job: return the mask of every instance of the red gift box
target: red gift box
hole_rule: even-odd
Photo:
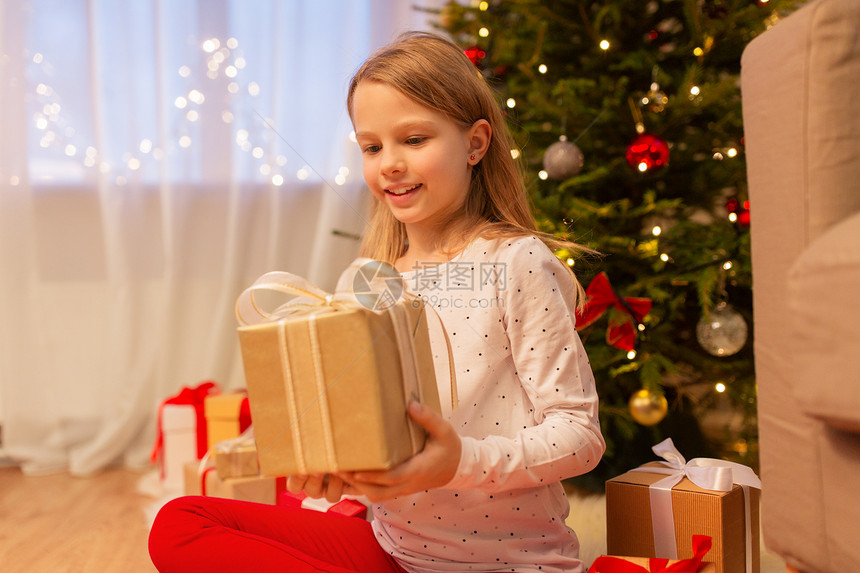
[[[353,517],[358,517],[362,519],[367,519],[368,515],[367,506],[357,500],[351,499],[343,499],[335,503],[331,503],[324,499],[320,499],[310,498],[306,493],[302,492],[297,494],[287,491],[283,491],[278,494],[277,505],[288,507],[310,509],[323,512],[335,513]]]

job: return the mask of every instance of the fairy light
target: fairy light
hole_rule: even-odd
[[[282,155],[280,155],[276,157],[276,163],[278,166],[282,166],[286,165],[287,161],[287,160],[286,156]],[[344,167],[340,168],[343,169],[347,169]]]
[[[634,360],[636,358],[637,354],[635,350],[631,350],[627,353],[626,357],[630,360]]]
[[[693,54],[698,57],[703,55],[704,54],[704,50],[700,47],[697,46],[693,51]]]
[[[309,171],[306,167],[302,167],[297,171],[296,176],[298,179],[303,181],[309,178]]]
[[[571,267],[575,266],[575,261],[574,259],[569,257],[566,261],[566,264]]]
[[[198,105],[202,104],[205,100],[204,94],[196,89],[192,89],[188,94],[188,100]]]
[[[520,150],[518,149],[511,149],[510,152],[513,159],[518,159],[520,156]]]
[[[191,122],[196,122],[199,118],[199,113],[195,110],[191,109],[193,110],[189,110],[186,114],[186,118]]]
[[[667,262],[671,259],[670,258],[667,253],[662,253],[660,256],[661,261],[666,262]]]
[[[75,146],[71,144],[67,144],[64,150],[66,155],[70,157],[74,157],[76,155],[77,151],[76,147]]]
[[[229,78],[234,78],[238,75],[238,71],[237,67],[233,65],[230,65],[225,68],[224,75]]]
[[[239,91],[239,85],[235,82],[230,82],[227,87],[227,91],[232,94],[237,94]]]
[[[662,234],[662,230],[659,225],[655,225],[652,229],[651,233],[655,236],[660,236],[661,232]]]
[[[178,142],[179,146],[183,148],[187,148],[191,146],[191,139],[188,135],[184,135],[179,138]]]
[[[48,126],[48,122],[47,118],[44,117],[40,117],[36,119],[35,126],[36,124],[37,129],[41,130],[45,130]]]
[[[221,117],[223,122],[228,124],[233,122],[234,117],[233,113],[228,110],[227,110],[223,112],[222,113]]]
[[[640,332],[644,332],[646,328],[644,324],[643,323],[639,323],[637,326],[637,328]]]
[[[267,176],[271,173],[272,169],[271,165],[267,164],[264,164],[259,167],[260,174]]]
[[[174,101],[174,105],[179,109],[183,109],[188,106],[188,102],[185,97],[179,96]]]
[[[548,178],[548,174],[547,171],[543,170],[541,170],[538,172],[538,176],[541,180],[545,180]]]
[[[722,393],[725,392],[726,388],[725,384],[721,382],[717,382],[719,383],[716,383],[714,388],[718,393]]]
[[[40,53],[35,53],[33,57],[33,62],[37,64],[38,64],[42,63],[43,59],[43,55]]]
[[[202,44],[202,48],[205,52],[210,53],[214,52],[216,50],[220,47],[220,41],[216,38],[214,38],[205,40]]]
[[[739,151],[735,148],[729,148],[726,152],[727,155],[732,158],[737,156],[738,152]]]
[[[722,266],[723,269],[726,270],[730,270],[733,266],[732,262],[730,261],[726,261]]]
[[[513,98],[508,98],[506,101],[506,103],[507,107],[512,109],[513,108],[516,106],[516,100]]]
[[[226,45],[229,49],[233,50],[237,48],[238,46],[238,42],[236,38],[231,37],[226,41]]]
[[[488,28],[484,27],[483,27],[479,29],[478,33],[480,37],[485,38],[489,36],[490,32]]]
[[[736,222],[738,218],[738,215],[735,213],[733,212],[728,214],[728,218],[730,222]]]
[[[130,170],[134,171],[138,170],[141,166],[142,165],[140,160],[134,157],[133,157],[128,160],[127,165],[127,166]]]
[[[259,95],[260,91],[260,89],[259,85],[255,82],[250,82],[248,86],[248,91],[249,95],[254,96],[255,96]]]
[[[489,7],[489,3],[485,1],[481,1],[479,5],[479,10],[482,11],[487,11]]]
[[[234,59],[233,65],[237,68],[239,69],[243,69],[246,65],[246,60],[242,57],[240,56]]]
[[[648,170],[648,164],[645,162],[640,162],[638,165],[638,169],[639,171],[644,173],[645,172]]]
[[[538,67],[538,69],[539,73],[544,74],[546,74],[548,70],[548,67],[544,64],[540,64]]]
[[[272,184],[276,186],[280,186],[284,184],[284,177],[280,174],[276,174],[272,176],[271,180]]]
[[[608,50],[610,46],[610,42],[605,39],[600,42],[599,47],[604,51]]]
[[[343,177],[346,178],[349,174],[349,168],[345,166],[343,166],[338,169],[338,175]]]
[[[178,73],[181,77],[186,78],[190,76],[191,72],[190,66],[184,65],[179,68]]]
[[[716,160],[723,160],[724,158],[723,154],[719,151],[718,151],[713,154],[713,159]]]
[[[697,86],[692,86],[690,90],[690,94],[693,96],[698,96],[700,93],[700,88]]]
[[[346,177],[340,174],[338,174],[334,179],[335,183],[340,186],[344,185],[346,182]]]
[[[145,138],[140,142],[139,147],[140,152],[145,154],[149,153],[152,149],[153,145],[151,140]],[[89,148],[86,153],[89,155]]]
[[[258,146],[259,147],[254,147],[252,151],[252,156],[258,159],[262,158],[264,154],[264,150],[260,147]]]

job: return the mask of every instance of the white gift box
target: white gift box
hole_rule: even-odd
[[[193,462],[199,460],[197,448],[197,418],[194,405],[165,404],[162,408],[161,418],[163,441],[161,481],[163,488],[181,490],[184,482],[184,465],[189,462]]]

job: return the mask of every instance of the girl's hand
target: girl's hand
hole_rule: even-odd
[[[311,498],[318,498],[325,497],[328,502],[335,503],[340,500],[344,492],[344,483],[340,477],[330,474],[315,474],[313,475],[295,475],[287,477],[287,489],[293,493],[299,493],[303,491]]]
[[[410,402],[409,411],[412,418],[429,433],[423,450],[393,469],[382,471],[345,472],[337,474],[346,484],[342,493],[353,495],[364,495],[371,501],[376,502],[433,488],[442,487],[454,477],[461,456],[461,441],[453,427],[436,412],[416,402]]]

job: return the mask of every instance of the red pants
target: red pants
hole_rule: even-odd
[[[154,522],[149,536],[149,550],[152,561],[161,573],[198,571],[239,573],[243,571],[266,572],[270,571],[352,573],[406,573],[379,545],[369,523],[362,519],[304,509],[299,509],[207,497],[190,496],[172,500],[161,509]]]

